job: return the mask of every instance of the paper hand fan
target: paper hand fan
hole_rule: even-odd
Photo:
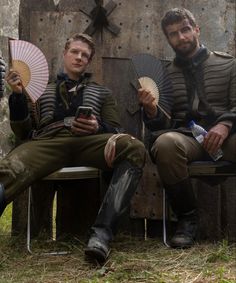
[[[156,84],[153,79],[146,76],[145,76],[138,78],[139,83],[143,89],[144,88],[150,90],[151,93],[155,95],[156,99],[156,102],[158,105],[159,101],[159,97],[160,95],[159,90]]]
[[[49,76],[48,64],[44,55],[40,49],[31,43],[21,40],[9,40],[10,54],[12,68],[17,71],[18,71],[21,76],[23,86],[31,99],[33,103],[42,95],[46,88],[48,82]]]
[[[141,53],[135,55],[131,58],[139,83],[141,87],[146,89],[156,96],[157,105],[162,112],[170,119],[170,117],[173,101],[173,96],[172,85],[166,69],[162,62],[155,57],[149,54]]]

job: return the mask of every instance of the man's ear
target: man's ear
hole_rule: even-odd
[[[199,37],[200,35],[200,27],[197,25],[195,28],[195,30]]]
[[[88,65],[90,65],[92,61],[93,58],[89,58],[87,66]]]

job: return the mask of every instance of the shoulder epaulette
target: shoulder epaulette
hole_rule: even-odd
[[[100,86],[100,84],[95,81],[90,81],[87,83],[91,85],[92,84]]]
[[[213,51],[214,54],[221,57],[226,58],[235,58],[233,56],[225,52],[215,51]]]
[[[167,68],[172,64],[172,61],[168,60],[164,59],[166,60],[161,60],[162,64]]]

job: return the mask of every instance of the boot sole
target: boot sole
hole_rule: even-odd
[[[85,254],[89,259],[96,260],[101,263],[106,261],[106,260],[108,257],[110,253],[110,249],[108,253],[103,252],[102,250],[94,247],[95,248],[87,248],[84,250]]]
[[[176,249],[188,249],[192,247],[194,245],[185,245],[181,246],[179,245],[174,245],[170,244],[170,247]]]

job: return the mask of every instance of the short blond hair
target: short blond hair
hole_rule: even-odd
[[[92,37],[89,36],[89,35],[82,33],[77,33],[73,35],[66,41],[65,46],[65,50],[68,50],[70,46],[71,43],[75,41],[81,41],[87,43],[89,47],[91,50],[91,54],[89,59],[91,60],[95,53],[95,45],[93,41]]]

